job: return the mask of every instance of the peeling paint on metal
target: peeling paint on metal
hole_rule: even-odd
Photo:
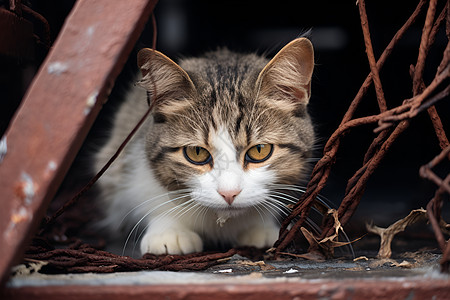
[[[89,95],[86,102],[86,106],[84,112],[85,115],[88,115],[91,111],[91,110],[94,106],[96,103],[98,95],[98,91],[95,91]]]
[[[0,163],[2,162],[7,153],[7,138],[5,135],[0,141]]]
[[[31,220],[33,216],[32,212],[28,208],[32,203],[33,199],[35,195],[36,188],[31,176],[27,173],[23,172],[21,176],[22,179],[16,189],[16,195],[23,200],[23,204],[13,210],[10,217],[10,221],[6,229],[4,234],[6,238],[11,238],[17,224],[27,221]]]
[[[95,31],[95,27],[93,26],[89,26],[86,31],[87,35],[90,37],[92,37]]]
[[[69,68],[68,64],[63,62],[57,61],[56,62],[50,63],[47,68],[47,72],[50,74],[59,75],[66,72]]]
[[[27,209],[23,207],[20,207],[18,211],[16,213],[12,214],[11,218],[11,222],[15,224],[19,223],[29,218],[30,215]]]
[[[10,221],[4,233],[5,238],[8,240],[16,236],[13,235],[13,234],[17,224],[27,221],[31,220],[32,217],[32,213],[23,206],[22,206],[11,213]]]
[[[5,216],[0,223],[0,283],[4,282],[10,273],[11,264],[20,258],[25,250],[25,245],[39,225],[39,220],[32,222],[34,218],[40,217],[54,195],[90,128],[98,111],[92,104],[96,102],[97,94],[105,95],[107,90],[117,77],[140,34],[157,1],[152,0],[122,1],[100,1],[78,1],[69,15],[45,62],[30,87],[8,130],[8,153],[0,166],[0,197]],[[25,210],[19,211],[20,206],[29,211],[30,219],[14,226],[9,235],[5,236],[6,230],[15,224],[10,221],[12,215],[17,212],[14,221],[23,220]],[[108,57],[99,49],[112,38],[115,42],[114,47],[108,51]],[[53,159],[57,164],[57,169],[45,174],[48,164]],[[31,175],[24,181],[21,176],[23,171]],[[120,30],[111,31],[111,24],[115,24]],[[23,130],[39,126],[39,130]],[[88,95],[97,90],[92,97]],[[84,116],[85,108],[88,115]],[[67,99],[62,105],[62,99]],[[70,115],[70,118],[60,119]]]
[[[48,164],[47,169],[51,171],[52,171],[56,170],[57,166],[57,165],[55,161],[50,161]]]
[[[53,176],[52,175],[56,169],[57,169],[58,165],[55,161],[51,160],[50,160],[47,165],[47,166],[43,175],[46,177],[51,176]]]
[[[35,189],[33,181],[30,175],[26,173],[22,173],[22,194],[24,197],[24,199],[23,199],[26,205],[30,205],[32,202],[33,198],[35,194]]]

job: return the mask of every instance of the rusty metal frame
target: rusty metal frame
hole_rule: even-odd
[[[348,279],[346,280],[303,280],[299,282],[268,282],[252,284],[246,283],[238,284],[234,283],[194,284],[141,285],[91,286],[54,286],[46,288],[32,287],[27,287],[19,289],[9,289],[2,295],[6,299],[22,300],[39,299],[51,300],[62,299],[106,299],[110,300],[129,299],[137,300],[144,299],[170,299],[174,300],[183,299],[213,299],[222,300],[245,299],[249,300],[272,299],[282,300],[301,299],[305,300],[328,299],[393,299],[448,299],[449,285],[448,280],[440,279],[424,281],[419,279],[415,279],[402,283],[395,280],[376,280]]]
[[[22,257],[26,245],[39,224],[49,203],[63,179],[101,107],[106,100],[118,75],[156,4],[157,0],[113,1],[103,0],[95,1],[79,0],[75,5],[51,51],[39,71],[23,100],[22,104],[1,140],[0,165],[0,201],[1,205],[0,218],[0,265],[1,283],[5,281],[9,274],[10,267]]]

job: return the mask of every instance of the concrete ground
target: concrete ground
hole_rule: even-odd
[[[417,253],[408,253],[396,259],[385,260],[361,257],[356,260],[346,259],[334,259],[323,262],[317,262],[300,259],[273,261],[251,261],[244,257],[237,255],[222,263],[200,272],[184,272],[150,271],[104,274],[76,274],[54,275],[41,274],[29,268],[16,269],[16,273],[10,280],[6,286],[13,288],[32,286],[87,285],[141,285],[188,284],[237,283],[291,282],[309,280],[319,280],[378,279],[398,281],[407,281],[413,279],[433,280],[435,279],[448,280],[450,290],[450,275],[439,273],[439,260],[442,255],[436,254],[415,252]]]

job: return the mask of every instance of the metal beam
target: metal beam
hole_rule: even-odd
[[[157,0],[112,1],[106,0],[90,1],[79,0],[75,5],[50,52],[27,92],[19,109],[0,143],[0,243],[0,279],[3,284],[9,274],[11,266],[19,261],[28,243],[39,224],[51,199],[55,194],[91,126],[112,88],[115,80],[139,36],[155,5]]]

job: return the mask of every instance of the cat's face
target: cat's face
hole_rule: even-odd
[[[212,209],[225,218],[237,215],[252,207],[271,209],[272,192],[282,185],[297,185],[303,178],[307,160],[313,144],[313,130],[306,108],[310,93],[310,83],[313,66],[313,53],[311,43],[305,39],[297,39],[286,46],[269,62],[255,55],[240,55],[224,50],[211,53],[204,58],[183,60],[180,67],[159,52],[144,49],[139,56],[139,63],[145,77],[141,83],[158,100],[153,114],[154,124],[148,135],[146,147],[149,162],[160,182],[171,190],[189,189],[193,199],[202,205]]]

